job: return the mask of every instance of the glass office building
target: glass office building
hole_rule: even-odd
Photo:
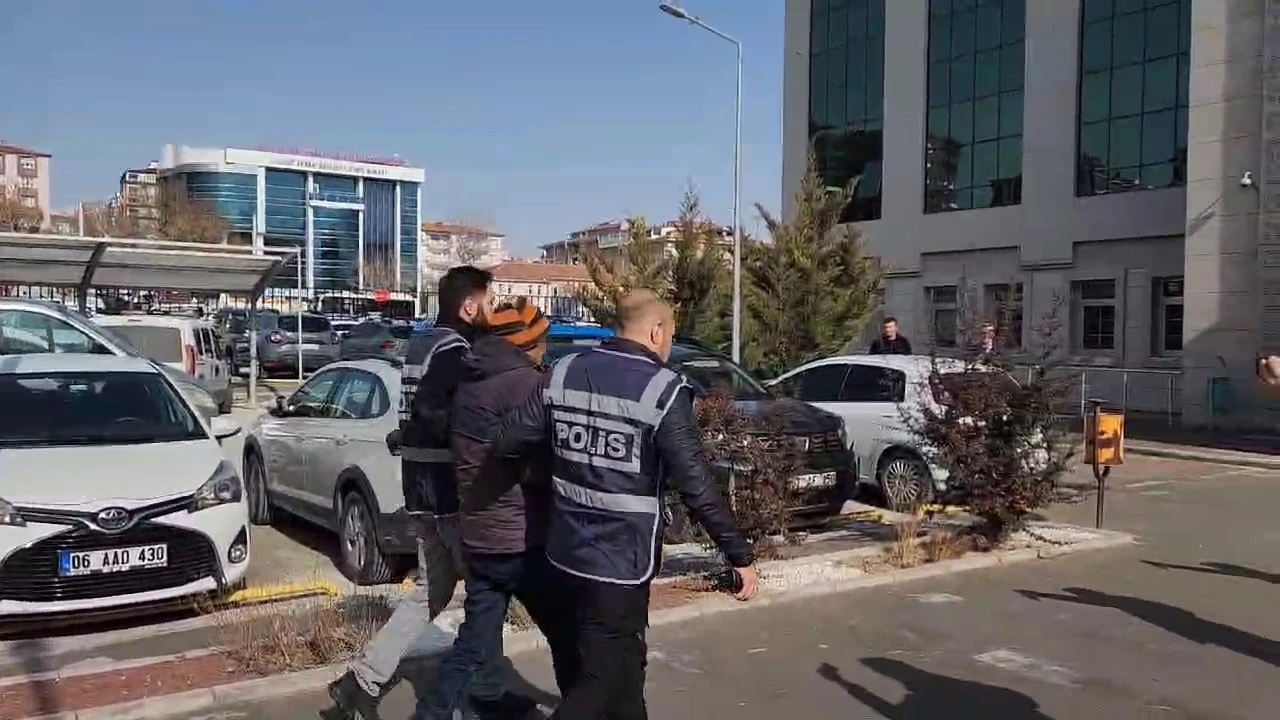
[[[1256,352],[1280,352],[1280,65],[1262,61],[1280,54],[1280,2],[1205,0],[785,0],[782,212],[789,217],[811,154],[826,185],[859,184],[843,218],[857,224],[886,269],[883,314],[896,316],[915,347],[964,348],[966,328],[981,321],[998,322],[1029,359],[1053,347],[1060,361],[1089,369],[1084,393],[1164,416],[1179,413],[1189,422],[1240,426],[1280,424],[1280,405],[1262,403],[1252,386]]]
[[[250,243],[259,248],[298,248],[303,289],[310,298],[334,292],[370,293],[384,289],[398,297],[416,297],[420,283],[418,245],[423,169],[406,166],[397,160],[231,148],[207,149],[169,145],[164,148],[160,171],[163,183],[179,183],[190,198],[206,202],[227,222],[231,242]],[[276,278],[273,285],[282,289],[297,287],[299,267],[292,262]]]

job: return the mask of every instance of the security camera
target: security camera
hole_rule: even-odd
[[[1252,187],[1254,184],[1254,180],[1251,172],[1246,171],[1240,179],[1240,186],[1246,188]]]

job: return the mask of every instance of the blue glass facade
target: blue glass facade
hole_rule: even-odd
[[[365,202],[364,225],[364,245],[365,281],[367,286],[373,289],[395,289],[396,243],[395,227],[396,217],[395,182],[365,180],[364,186]]]
[[[350,176],[269,169],[261,171],[262,194],[259,198],[260,173],[239,171],[178,171],[174,176],[191,198],[209,202],[228,223],[232,232],[259,233],[266,248],[298,248],[303,252],[303,285],[317,292],[391,290],[413,293],[416,288],[419,183],[355,178]],[[291,261],[277,274],[272,286],[291,289],[297,286],[297,265]],[[349,204],[363,207],[332,207],[336,204]],[[397,277],[397,260],[402,264]]]
[[[400,237],[399,241],[400,265],[400,287],[402,291],[416,292],[419,230],[418,197],[420,183],[400,182]]]
[[[257,175],[231,172],[193,172],[185,175],[183,179],[188,197],[211,204],[229,225],[229,229],[234,232],[252,232],[256,211],[257,189]]]
[[[306,173],[272,170],[265,170],[265,198],[264,237],[263,242],[265,247],[279,247],[302,248],[305,256],[307,234],[306,211]],[[277,287],[292,288],[296,286],[297,270],[295,263],[291,261],[277,275],[273,284]]]

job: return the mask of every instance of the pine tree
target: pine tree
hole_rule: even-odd
[[[744,302],[748,324],[743,350],[746,364],[764,376],[773,377],[804,362],[839,352],[848,342],[860,334],[876,306],[881,273],[875,259],[865,254],[864,240],[856,227],[838,222],[841,211],[853,195],[853,186],[837,189],[824,186],[812,160],[797,196],[795,217],[784,222],[756,205],[770,235],[770,241],[750,244],[744,263]]]
[[[650,239],[650,228],[643,218],[631,218],[627,241],[618,260],[609,261],[594,253],[586,256],[584,263],[593,283],[577,293],[578,298],[596,321],[606,325],[613,324],[615,303],[626,292],[637,289],[653,290],[670,303],[675,310],[677,333],[716,348],[724,346],[728,337],[729,269],[717,227],[702,214],[699,195],[690,187],[683,196],[676,225],[677,233],[669,249],[664,239]]]
[[[730,303],[730,278],[726,252],[721,240],[720,229],[701,213],[700,197],[692,187],[685,192],[676,224],[677,233],[671,267],[671,302],[676,311],[676,323],[678,334],[695,339],[713,348],[724,350],[730,332],[728,308]]]

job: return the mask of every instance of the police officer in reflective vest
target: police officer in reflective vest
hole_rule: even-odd
[[[463,572],[457,527],[458,498],[449,443],[449,415],[454,394],[464,370],[464,362],[477,326],[484,326],[492,301],[490,272],[469,266],[451,268],[439,282],[440,311],[434,329],[412,335],[403,368],[399,429],[386,438],[389,450],[400,453],[406,510],[417,518],[419,572],[415,589],[403,599],[390,618],[351,665],[348,672],[328,686],[331,699],[350,719],[376,720],[377,698],[396,671],[407,649],[426,632],[438,636],[422,638],[443,647],[452,643],[452,638],[430,622],[449,604]],[[537,706],[532,699],[504,693],[500,668],[490,663],[476,672],[468,689],[471,697],[521,713]]]
[[[737,572],[742,586],[736,597],[745,600],[754,594],[757,584],[751,548],[737,530],[731,511],[700,456],[700,439],[693,413],[691,390],[681,376],[664,366],[672,348],[673,310],[650,291],[634,291],[618,302],[618,335],[597,348],[566,356],[555,364],[539,392],[505,417],[492,451],[500,455],[518,455],[550,442],[553,452],[553,501],[546,554],[566,585],[566,600],[575,603],[576,629],[582,664],[581,673],[552,717],[566,720],[641,719],[648,717],[643,696],[650,583],[660,568],[664,492],[669,482]]]

